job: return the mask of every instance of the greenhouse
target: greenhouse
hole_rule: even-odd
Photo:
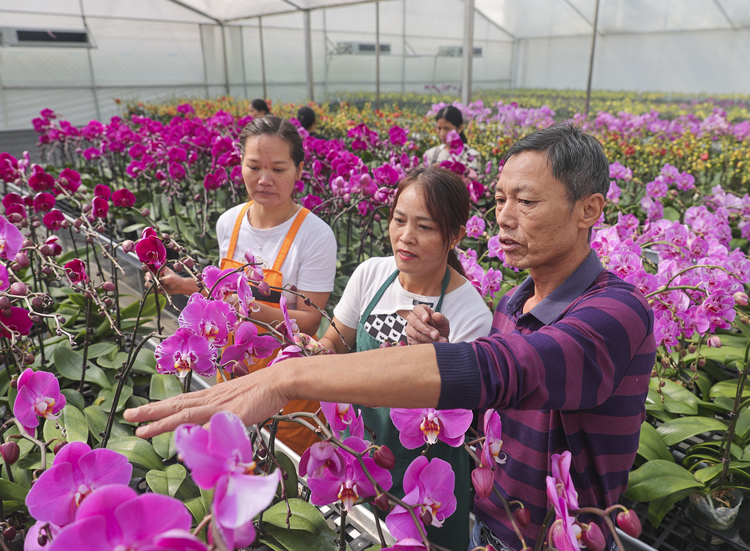
[[[750,171],[750,0],[130,0],[0,1],[0,551],[245,551],[465,551],[732,551],[750,550]]]

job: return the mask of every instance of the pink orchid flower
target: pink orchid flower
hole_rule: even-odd
[[[247,322],[243,322],[235,332],[234,339],[234,344],[225,348],[221,357],[221,365],[225,370],[232,371],[234,365],[244,363],[249,366],[254,364],[256,360],[266,358],[272,355],[273,351],[279,347],[279,343],[274,337],[268,336],[258,336],[258,329],[253,323]]]
[[[29,311],[23,308],[11,306],[10,310],[10,314],[6,315],[4,311],[0,313],[0,335],[10,339],[14,339],[19,335],[23,336],[29,334],[33,324],[31,320]]]
[[[76,171],[70,168],[66,168],[61,171],[57,183],[60,187],[66,189],[70,194],[74,194],[77,191],[81,184],[81,175]]]
[[[340,475],[336,476],[329,470],[322,477],[312,476],[308,478],[308,485],[312,491],[311,502],[319,506],[326,505],[340,500],[347,510],[351,510],[355,501],[362,497],[376,496],[380,492],[376,490],[365,474],[359,462],[353,455],[345,454],[345,467]],[[367,469],[373,478],[382,489],[387,491],[392,485],[392,477],[389,471],[378,466],[372,457],[366,456],[364,462]],[[342,443],[358,452],[364,452],[368,446],[367,442],[355,437],[349,437]]]
[[[106,218],[109,208],[109,203],[106,199],[97,196],[93,198],[91,205],[92,205],[92,213],[94,217],[101,218]]]
[[[52,231],[56,231],[60,229],[65,218],[62,212],[56,209],[54,209],[47,213],[43,216],[42,221],[45,227]]]
[[[177,373],[181,380],[191,371],[203,376],[214,376],[216,369],[215,363],[218,355],[217,349],[203,336],[198,335],[189,329],[179,327],[174,334],[163,341],[157,346],[154,353],[157,364],[157,372],[164,374],[170,374]]]
[[[42,192],[35,195],[33,202],[33,208],[36,213],[41,212],[48,212],[54,207],[56,200],[54,195]]]
[[[464,143],[459,134],[456,130],[450,130],[446,137],[446,143],[449,147],[451,155],[460,155],[463,151],[464,147]]]
[[[299,328],[296,323],[296,320],[290,318],[286,299],[282,294],[279,303],[284,320],[283,324],[279,325],[277,328],[281,333],[286,335],[290,342],[295,342],[294,335],[299,332]]]
[[[426,548],[422,540],[418,539],[411,538],[407,538],[399,541],[391,547],[384,548],[382,551],[425,551]]]
[[[4,265],[0,264],[0,291],[4,291],[9,288],[10,282],[8,271]]]
[[[203,282],[206,287],[211,293],[212,298],[218,300],[222,300],[227,296],[232,294],[238,292],[237,286],[238,278],[231,273],[239,273],[234,269],[230,269],[222,270],[215,266],[208,266],[202,271]]]
[[[51,252],[50,256],[59,256],[62,252],[62,247],[59,241],[60,241],[58,237],[53,235],[47,238],[45,242],[45,245],[50,247]]]
[[[405,472],[403,486],[406,494],[403,500],[407,504],[417,507],[419,522],[422,523],[421,514],[424,510],[429,512],[432,519],[431,526],[442,527],[443,521],[455,512],[457,502],[454,494],[455,480],[455,475],[449,463],[438,458],[434,458],[430,461],[424,456],[418,456],[409,466]],[[420,538],[419,532],[409,512],[401,506],[396,506],[386,519],[386,524],[392,535],[398,539],[409,538]]]
[[[557,484],[554,478],[549,476],[546,478],[547,486],[547,495],[554,508],[556,517],[549,529],[549,538],[550,542],[554,548],[560,551],[579,551],[580,547],[578,542],[580,535],[580,527],[575,524],[575,518],[570,516],[568,510],[568,504],[564,496],[559,494]]]
[[[259,311],[260,307],[255,298],[244,274],[239,274],[236,280],[237,282],[237,296],[241,313],[246,317],[249,317],[251,312],[255,312]]]
[[[135,204],[136,198],[134,194],[129,190],[125,188],[117,190],[113,193],[111,198],[114,205],[118,207],[131,207]]]
[[[166,260],[166,249],[162,241],[155,236],[151,235],[138,241],[135,246],[135,251],[140,261],[148,266],[151,271],[155,273],[163,266]]]
[[[85,269],[85,264],[79,259],[74,259],[64,265],[64,269],[68,278],[72,285],[79,285],[87,283],[89,279]]]
[[[110,199],[112,192],[110,187],[104,184],[97,184],[94,189],[94,196],[101,198],[106,201]]]
[[[127,485],[114,484],[96,490],[82,504],[74,522],[63,528],[49,547],[49,551],[100,551],[104,549],[136,551],[207,551],[205,544],[189,532],[192,518],[185,506],[178,499],[155,493],[138,494]]]
[[[247,547],[255,538],[255,531],[252,524],[254,517],[271,503],[281,477],[280,469],[266,476],[255,475],[256,464],[253,457],[253,450],[243,422],[233,413],[221,412],[212,416],[208,430],[198,425],[181,425],[175,432],[175,445],[182,459],[191,471],[195,483],[202,489],[214,489],[213,509],[215,521],[222,527],[228,548]]]
[[[28,433],[33,436],[34,430],[39,424],[39,417],[53,420],[59,418],[60,414],[66,403],[66,397],[60,393],[59,382],[52,373],[42,371],[34,372],[31,368],[27,368],[21,375],[17,382],[18,393],[13,408],[14,415]]]
[[[320,402],[321,409],[328,422],[335,437],[339,438],[341,433],[346,430],[355,418],[356,414],[354,408],[351,404],[343,403]]]
[[[505,464],[505,458],[500,458],[500,453],[502,445],[502,423],[499,414],[494,410],[486,410],[484,417],[484,424],[483,428],[485,439],[482,449],[482,464],[493,469],[495,463]]]
[[[551,458],[551,466],[552,476],[555,482],[557,494],[565,500],[569,508],[574,510],[579,508],[576,491],[570,476],[570,469],[572,457],[570,452],[566,450],[561,454],[553,454]]]
[[[8,221],[5,217],[0,216],[0,258],[10,261],[14,260],[16,256],[20,251],[23,243],[23,238],[19,229]]]
[[[311,476],[322,477],[328,472],[337,477],[342,475],[345,464],[345,456],[332,444],[327,441],[316,442],[302,454],[299,465],[299,471],[302,476]]]
[[[399,438],[403,446],[408,449],[416,449],[427,443],[431,445],[440,440],[453,447],[460,447],[464,441],[464,435],[472,420],[472,412],[464,409],[438,410],[433,408],[411,409],[392,408],[390,414],[391,419],[396,427],[400,432]]]
[[[194,293],[190,298],[178,319],[180,327],[190,329],[195,333],[204,337],[213,345],[217,347],[224,347],[228,342],[230,333],[237,321],[236,314],[232,306],[222,300],[208,300],[199,293]]]
[[[30,514],[37,520],[51,523],[62,527],[74,521],[79,508],[95,489],[112,484],[129,484],[133,468],[124,455],[108,449],[91,449],[87,444],[80,442],[70,442],[55,457],[52,467],[43,473],[28,493],[26,501]]]

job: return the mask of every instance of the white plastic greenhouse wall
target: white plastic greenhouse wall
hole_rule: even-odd
[[[459,95],[462,73],[462,46],[464,38],[464,4],[463,0],[200,0],[0,0],[0,130],[27,129],[41,108],[49,107],[76,124],[110,117],[121,111],[113,99],[146,101],[179,97],[211,97],[228,94],[236,97],[302,101],[312,97],[320,102],[344,91],[376,91],[376,14],[379,10],[380,91],[423,92],[434,86]],[[699,94],[750,93],[750,0],[599,0],[593,79],[593,89],[653,91]],[[522,87],[585,89],[587,81],[597,0],[474,0],[472,90]],[[305,21],[309,18],[310,55],[308,59]],[[311,68],[312,88],[306,77]]]

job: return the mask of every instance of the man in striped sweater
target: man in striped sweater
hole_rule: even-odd
[[[496,191],[500,245],[507,265],[529,270],[530,278],[504,296],[497,308],[491,334],[472,343],[447,343],[448,319],[421,308],[409,315],[411,342],[433,342],[432,346],[395,347],[341,356],[318,356],[286,360],[274,367],[227,383],[126,412],[127,421],[155,421],[136,432],[146,439],[185,422],[206,423],[216,411],[233,411],[249,425],[270,417],[292,399],[368,404],[375,407],[497,409],[502,416],[505,464],[497,467],[494,481],[507,500],[521,500],[531,512],[531,525],[524,530],[527,545],[533,545],[548,508],[544,479],[549,472],[551,455],[569,450],[573,456],[571,474],[581,507],[613,505],[624,491],[637,448],[650,375],[656,357],[652,313],[641,292],[604,269],[589,245],[590,230],[600,217],[609,184],[608,162],[598,141],[565,123],[529,135],[510,148]],[[521,546],[503,510],[490,498],[475,502],[475,511],[485,538],[519,550]]]

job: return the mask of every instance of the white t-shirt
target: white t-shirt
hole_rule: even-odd
[[[317,292],[329,292],[333,290],[336,273],[337,247],[333,231],[326,223],[310,212],[303,221],[281,267],[283,278],[283,285],[295,285],[300,291]],[[286,236],[299,213],[276,227],[268,229],[259,229],[252,227],[246,214],[241,224],[234,253],[233,260],[244,262],[244,253],[250,249],[264,269],[272,268]],[[244,205],[240,204],[223,213],[217,221],[216,230],[221,258],[226,257],[235,223]],[[290,310],[296,308],[297,296],[284,292]]]
[[[369,259],[356,268],[348,282],[340,301],[334,310],[334,316],[346,326],[356,329],[361,316],[382,285],[397,268],[394,256]],[[449,342],[468,342],[488,335],[491,327],[492,315],[481,296],[471,283],[467,280],[460,286],[444,296],[440,312],[448,318],[450,325]],[[440,296],[433,297],[418,295],[405,290],[397,277],[384,293],[364,324],[366,331],[380,342],[406,342],[404,330],[407,322],[396,312],[404,310],[411,311],[416,304],[423,303],[435,310]]]
[[[467,167],[476,171],[478,170],[480,155],[478,151],[465,144],[461,154],[453,157],[450,152],[450,148],[445,144],[441,144],[426,151],[424,155],[425,163],[430,166],[435,165],[439,166],[442,161],[451,160],[456,160],[463,164]],[[471,161],[468,157],[472,157]]]

